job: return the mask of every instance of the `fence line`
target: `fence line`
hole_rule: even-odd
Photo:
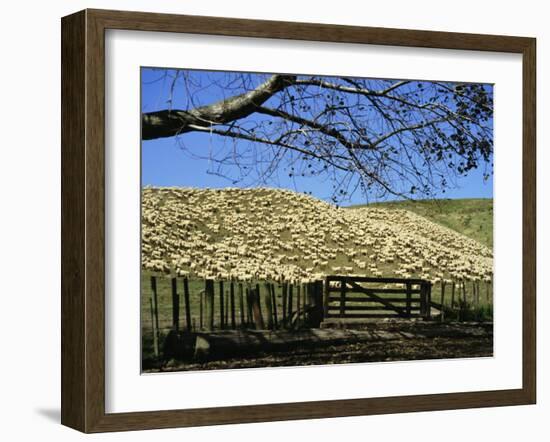
[[[353,285],[343,284],[336,290],[330,289],[331,276],[327,280],[308,283],[275,282],[265,281],[261,285],[235,281],[222,281],[204,280],[200,285],[194,282],[191,290],[188,278],[166,278],[151,276],[148,301],[149,316],[152,344],[155,354],[159,354],[160,334],[168,330],[187,331],[246,328],[275,330],[302,327],[318,327],[326,317],[380,317],[377,310],[392,310],[396,316],[411,317],[415,315],[429,317],[433,306],[442,311],[446,308],[457,311],[465,308],[476,308],[492,302],[492,281],[458,281],[438,283],[432,290],[439,289],[439,296],[433,290],[434,298],[440,303],[430,301],[429,307],[422,300],[422,280],[408,280],[392,278],[350,278],[357,284],[365,282],[400,283],[406,287],[397,289],[379,288],[351,296],[354,289]],[[381,294],[385,295],[373,303],[373,298]],[[159,281],[164,289],[159,292]],[[163,302],[158,301],[162,292]],[[359,292],[367,290],[361,286]],[[351,277],[335,277],[347,279]]]

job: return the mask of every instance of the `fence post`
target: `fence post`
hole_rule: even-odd
[[[225,314],[224,321],[225,327],[227,327],[229,323],[229,318],[230,302],[230,298],[229,293],[226,289],[225,294]]]
[[[231,328],[234,329],[236,328],[235,317],[235,303],[234,284],[232,280],[230,283],[230,298],[231,318]]]
[[[315,281],[315,282],[307,284],[308,302],[307,326],[313,328],[318,328],[321,323],[323,318],[322,285],[322,281]],[[321,285],[318,283],[321,282]]]
[[[328,316],[329,298],[330,293],[329,286],[329,279],[328,276],[325,280],[324,291],[324,295],[323,306],[324,312],[323,317],[327,317]]]
[[[345,277],[341,279],[340,296],[340,317],[344,317],[345,316],[346,302],[346,289],[347,289]]]
[[[155,318],[153,302],[153,298],[151,296],[149,300],[150,301],[151,323],[152,323],[153,345],[153,346],[155,357],[159,357],[159,350],[158,341],[157,330],[155,322]]]
[[[244,295],[244,291],[243,284],[239,282],[238,290],[239,288],[239,294],[238,292],[239,300],[240,320],[241,328],[245,322],[245,312]]]
[[[258,308],[259,314],[260,319],[261,329],[265,329],[264,317],[263,316],[261,305],[261,293],[260,286],[257,282],[256,287],[256,295]]]
[[[246,301],[247,319],[247,325],[249,325],[253,323],[253,302],[252,289],[249,284],[247,284],[246,293],[246,298],[245,296]]]
[[[287,317],[289,324],[291,323],[292,319],[292,314],[293,294],[293,286],[291,281],[288,285],[288,293],[287,304],[288,310]]]
[[[451,309],[454,309],[455,299],[455,295],[456,285],[454,279],[452,283],[451,298]]]
[[[186,319],[187,331],[191,332],[192,330],[191,312],[190,309],[190,296],[189,292],[188,279],[184,277],[183,281],[184,299],[185,310],[186,314]]]
[[[286,327],[287,307],[287,283],[283,281],[282,286],[282,318],[283,326]]]
[[[199,294],[199,329],[202,330],[203,328],[203,318],[204,308],[205,296],[205,292],[203,289]]]
[[[223,329],[225,325],[224,322],[224,294],[224,290],[223,281],[219,280],[219,295],[220,315],[220,328]]]
[[[431,317],[431,291],[432,285],[429,281],[425,283],[425,288],[426,308],[425,314],[428,321]]]
[[[273,283],[270,283],[270,291],[271,301],[273,312],[273,317],[274,327],[278,329],[278,322],[277,303],[277,299],[276,295],[275,286]]]
[[[321,323],[324,319],[325,317],[324,312],[325,314],[324,307],[324,300],[323,281],[319,280],[315,282],[316,290],[316,301],[318,308],[318,325],[316,326],[320,327]]]
[[[205,280],[205,300],[206,322],[206,327],[209,331],[213,330],[214,326],[214,280]]]
[[[407,282],[406,285],[406,313],[407,317],[411,317],[411,283]],[[422,313],[423,303],[422,290],[421,291],[421,315]]]
[[[297,310],[297,325],[299,325],[301,320],[300,316],[301,314],[301,283],[298,283],[297,286]]]
[[[440,313],[440,317],[439,315],[440,322],[444,322],[445,318],[445,310],[444,306],[445,296],[445,291],[446,285],[445,281],[442,281],[441,284],[441,300]]]
[[[156,343],[156,351],[158,356],[159,334],[159,329],[158,306],[158,300],[156,278],[155,276],[151,276],[151,286],[153,299],[154,315],[154,321],[155,331],[154,340]]]
[[[272,299],[271,295],[270,284],[266,281],[265,286],[264,301],[266,309],[267,323],[267,328],[271,330],[272,328],[273,330],[273,318]]]
[[[250,290],[250,297],[252,304],[252,311],[255,325],[256,329],[264,329],[265,327],[262,315],[260,303],[260,295],[259,286],[256,284],[256,288]]]
[[[179,296],[177,292],[177,278],[172,278],[171,281],[172,305],[172,329],[178,332],[179,328]]]

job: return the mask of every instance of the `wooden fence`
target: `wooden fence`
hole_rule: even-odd
[[[328,276],[325,281],[324,318],[358,319],[377,318],[412,318],[417,317],[430,318],[431,302],[431,282],[418,279],[384,278],[378,278],[343,276]]]
[[[318,328],[325,319],[430,318],[432,308],[437,309],[441,321],[445,310],[463,309],[467,306],[476,307],[483,303],[490,306],[492,302],[492,283],[473,282],[468,285],[462,281],[436,285],[437,295],[429,281],[417,279],[356,277],[348,276],[329,276],[325,280],[305,284],[268,282],[248,283],[236,281],[193,280],[150,276],[150,297],[142,300],[143,328],[153,333],[146,332],[146,339],[152,339],[148,345],[152,345],[155,355],[159,354],[162,338],[171,331],[182,332],[194,332],[236,329],[277,330],[301,328]],[[148,290],[144,285],[145,297]]]
[[[170,278],[170,300],[166,300],[166,278],[151,276],[150,281],[151,295],[149,300],[150,328],[153,332],[153,342],[154,350],[158,355],[161,330],[189,331],[207,331],[244,328],[249,329],[289,329],[299,327],[318,328],[323,318],[323,280],[305,284],[263,282],[254,284],[232,281],[223,281],[205,280],[202,288],[191,293],[189,280],[185,278]],[[164,284],[164,296],[161,303],[160,298],[159,282]]]
[[[445,305],[451,309],[457,309],[465,305],[476,308],[485,305],[492,305],[493,297],[493,292],[492,281],[471,281],[467,282],[462,280],[448,283],[443,282],[438,283],[439,295],[435,296],[435,302],[432,301],[432,305],[440,310]]]
[[[431,285],[428,281],[409,279],[354,277],[346,276],[329,276],[325,280],[305,284],[265,282],[253,284],[235,281],[193,281],[192,291],[188,278],[167,278],[152,276],[150,280],[151,295],[149,301],[150,327],[153,331],[155,348],[159,347],[159,335],[161,331],[207,331],[229,329],[290,329],[299,327],[317,328],[325,318],[369,318],[396,317],[412,318],[417,316],[430,317]],[[393,285],[390,289],[382,286]]]

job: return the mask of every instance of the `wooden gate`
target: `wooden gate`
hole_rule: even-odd
[[[418,279],[358,277],[354,276],[327,276],[325,283],[324,306],[324,318],[411,318],[418,317],[430,319],[431,285],[429,281]]]

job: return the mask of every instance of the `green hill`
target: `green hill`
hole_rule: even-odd
[[[368,204],[368,207],[382,207],[393,209],[402,209],[411,211],[441,225],[445,226],[471,238],[491,248],[493,247],[493,199],[441,199],[437,200],[400,201]],[[363,206],[357,205],[348,207],[351,208],[367,207]]]

